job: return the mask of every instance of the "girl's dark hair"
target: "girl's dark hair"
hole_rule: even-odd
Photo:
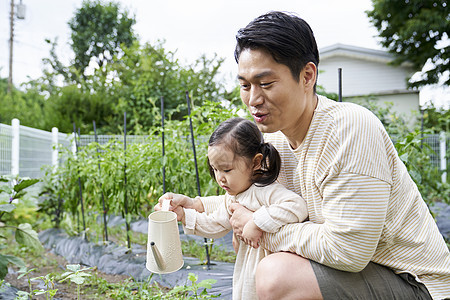
[[[230,149],[236,155],[252,160],[258,152],[263,155],[261,163],[261,169],[255,172],[251,181],[259,186],[265,186],[274,182],[277,178],[279,174],[281,166],[281,159],[279,154],[275,147],[269,143],[264,143],[262,134],[254,123],[246,119],[237,117],[229,119],[220,124],[210,137],[208,146],[213,146],[224,145]],[[211,176],[215,179],[214,171],[208,159],[208,165]]]
[[[294,79],[298,81],[300,73],[308,62],[313,62],[318,68],[319,60],[319,53],[313,32],[308,23],[299,17],[291,14],[277,11],[273,11],[256,18],[245,27],[239,30],[236,36],[237,43],[234,54],[236,62],[238,62],[241,52],[246,49],[262,49],[268,51],[276,62],[286,65],[289,68]]]

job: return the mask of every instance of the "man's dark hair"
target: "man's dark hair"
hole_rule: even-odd
[[[237,43],[234,54],[237,63],[241,53],[244,49],[263,49],[270,53],[276,62],[286,65],[290,70],[294,79],[298,81],[300,73],[308,62],[313,62],[318,68],[319,60],[319,54],[316,42],[312,31],[310,27],[304,20],[297,16],[279,11],[273,11],[256,18],[245,27],[239,30],[236,36]]]

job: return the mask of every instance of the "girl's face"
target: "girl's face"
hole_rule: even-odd
[[[216,181],[220,186],[231,195],[236,195],[248,189],[252,183],[252,176],[255,170],[259,169],[261,160],[259,157],[263,155],[257,155],[252,161],[246,158],[237,156],[229,149],[223,145],[208,146],[208,154],[209,162],[214,171]]]

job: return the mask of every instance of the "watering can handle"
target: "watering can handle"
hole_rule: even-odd
[[[169,211],[170,203],[171,200],[164,200],[162,204],[162,206],[161,210],[164,211]]]

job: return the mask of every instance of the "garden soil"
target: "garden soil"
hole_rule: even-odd
[[[61,256],[53,254],[52,252],[46,252],[43,258],[45,261],[49,261],[53,262],[45,266],[37,269],[30,273],[30,278],[44,276],[55,271],[61,272],[65,271],[65,266],[69,264],[65,258]],[[17,268],[13,268],[11,267],[5,279],[11,286],[4,292],[0,294],[0,299],[14,299],[18,290],[29,291],[28,283],[26,277],[18,278]],[[55,282],[55,289],[58,289],[57,293],[54,298],[54,300],[64,299],[65,300],[71,300],[78,299],[75,284],[69,285]],[[102,278],[109,283],[120,283],[130,278],[126,275],[109,274],[95,270],[97,276]],[[45,285],[41,282],[39,285],[39,281],[33,281],[33,289],[46,289]],[[84,293],[82,297],[84,299],[92,299],[97,298],[92,294]],[[45,299],[44,295],[40,296],[34,296],[33,299]]]
[[[186,284],[188,273],[193,273],[197,275],[199,281],[206,279],[216,279],[217,283],[209,290],[210,294],[220,294],[219,299],[231,299],[232,279],[234,264],[212,261],[209,268],[197,259],[189,257],[184,257],[184,265],[182,269],[174,273],[162,275],[152,274],[145,268],[146,258],[146,248],[140,245],[132,245],[131,252],[128,248],[112,243],[105,245],[98,245],[87,241],[81,237],[70,237],[63,231],[59,229],[50,229],[39,233],[39,237],[44,246],[48,251],[45,255],[58,262],[58,266],[64,270],[64,266],[68,264],[80,264],[85,266],[96,267],[101,276],[109,282],[120,282],[131,276],[136,280],[143,281],[151,276],[151,281],[157,281],[161,286],[170,287]],[[439,230],[447,240],[450,240],[450,205],[438,203],[430,209],[435,215]],[[26,280],[18,281],[14,275],[14,270],[10,268],[12,274],[8,274],[5,280],[13,286],[6,291],[0,294],[0,299],[12,300],[17,290],[27,290]],[[232,234],[230,233],[223,238],[214,240],[214,244],[232,251]],[[144,219],[131,223],[131,230],[147,234],[148,222]],[[190,235],[185,235],[180,226],[180,238],[184,240],[192,239],[203,244],[203,238]],[[115,226],[124,224],[124,219],[117,217],[109,217],[108,225]],[[62,290],[65,296],[58,299],[76,299],[75,294]],[[43,267],[40,272],[44,275],[50,272]],[[35,274],[32,276],[41,276]],[[65,287],[56,287],[60,289]]]
[[[47,251],[47,255],[51,255],[55,259],[62,260],[60,264],[60,271],[65,270],[64,266],[68,264],[79,264],[90,267],[94,266],[100,272],[100,276],[110,282],[119,282],[131,277],[138,281],[146,281],[151,275],[151,282],[156,282],[165,287],[172,287],[186,284],[189,272],[198,275],[198,281],[206,279],[216,279],[217,281],[208,292],[209,294],[220,295],[219,299],[231,299],[232,285],[232,279],[234,264],[215,261],[211,261],[209,267],[197,259],[189,257],[184,257],[184,266],[177,272],[161,275],[152,273],[146,269],[146,248],[140,245],[132,245],[131,251],[126,247],[112,243],[101,245],[89,242],[81,237],[70,237],[63,230],[52,228],[39,233],[39,238]],[[17,271],[10,267],[10,272],[5,281],[11,284],[10,288],[0,294],[0,299],[13,300],[18,289],[28,291],[27,279],[17,280]],[[214,240],[214,244],[232,251],[232,233],[223,238]],[[146,219],[131,223],[131,229],[136,232],[147,233],[148,224]],[[202,243],[204,239],[196,236],[188,236],[183,233],[180,225],[180,237],[183,241],[192,239]],[[122,218],[112,217],[108,221],[108,225],[115,226],[125,223]],[[76,294],[71,298],[68,292],[61,291],[65,296],[61,298],[55,297],[54,299],[76,299]],[[52,271],[49,267],[38,274],[32,273],[33,277],[45,275]],[[64,286],[57,286],[59,291]]]

